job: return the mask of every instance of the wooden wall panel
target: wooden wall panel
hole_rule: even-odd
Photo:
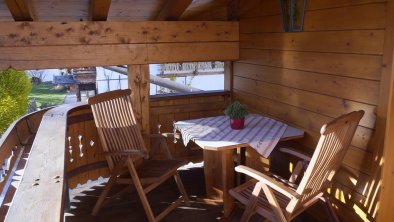
[[[385,11],[386,3],[380,3],[363,5],[359,5],[347,7],[339,7],[322,10],[307,11],[305,15],[304,31],[335,30],[364,29],[381,29],[385,28],[385,14],[380,12]],[[240,31],[243,33],[253,33],[276,32],[281,32],[281,19],[279,14],[272,15],[261,17],[262,16],[256,17],[246,18],[240,21]],[[309,6],[312,2],[308,2]]]
[[[272,67],[276,67],[323,73],[369,79],[380,80],[382,57],[378,55],[343,54],[331,53],[324,53],[306,52],[292,51],[270,50],[246,49],[240,48],[240,58],[243,65],[244,63],[262,65]]]
[[[233,95],[235,99],[247,104],[251,111],[261,113],[283,121],[306,131],[305,138],[297,141],[297,148],[312,154],[320,136],[319,132],[322,125],[340,115],[356,110],[363,109],[366,113],[362,119],[343,162],[342,167],[329,192],[339,210],[341,219],[349,218],[374,220],[376,204],[374,197],[378,191],[378,186],[373,185],[379,174],[379,168],[370,166],[379,164],[375,154],[381,147],[374,143],[380,94],[382,69],[382,60],[386,23],[386,2],[381,0],[338,0],[308,1],[304,31],[295,33],[282,33],[278,1],[252,0],[241,3],[240,34],[240,60],[233,64]],[[267,164],[252,153],[247,163],[258,169]],[[282,169],[290,169],[285,164]]]
[[[241,34],[240,36],[241,48],[245,49],[249,48],[256,49],[268,49],[283,50],[302,51],[325,52],[335,52],[365,54],[381,54],[383,49],[383,43],[384,31],[380,30],[350,30],[352,31],[310,32],[288,33],[259,33]]]
[[[240,81],[233,84],[241,84],[246,81],[253,81],[257,84],[261,85],[258,90],[263,91],[265,97],[270,97],[274,99],[280,100],[294,106],[298,106],[299,105],[309,110],[329,116],[334,117],[350,112],[352,110],[362,109],[367,112],[361,121],[361,125],[371,128],[374,128],[376,106],[355,101],[343,98],[340,98],[342,94],[338,94],[333,90],[324,91],[319,89],[319,84],[312,81],[308,82],[312,84],[306,84],[300,80],[306,77],[300,75],[299,78],[288,78],[279,74],[284,69],[272,68],[272,75],[265,75],[271,71],[268,69],[258,69],[263,67],[260,66],[236,63],[235,70],[242,69],[244,70],[239,72],[239,76],[233,78],[239,78]],[[249,72],[249,67],[256,68],[255,72]],[[305,91],[305,86],[309,90]],[[261,74],[257,74],[260,70]],[[289,77],[293,77],[291,74]],[[301,84],[297,84],[298,81]],[[328,84],[323,82],[322,84]]]
[[[310,10],[325,9],[337,7],[345,7],[357,5],[367,4],[381,2],[386,2],[386,0],[338,0],[334,1],[330,0],[311,0],[313,1],[309,1],[309,3],[307,7],[309,11]]]
[[[345,7],[333,8],[324,10],[308,11],[306,15],[307,19],[305,20],[304,27],[304,31],[329,30],[338,30],[361,29],[384,29],[386,24],[386,19],[384,11],[385,11],[386,3],[382,2],[381,3],[371,4],[358,5],[349,7]]]
[[[276,70],[276,72],[265,72],[268,74],[266,78],[268,82],[276,84],[282,84],[289,87],[307,90],[321,94],[340,97],[351,100],[363,102],[369,104],[376,104],[376,100],[378,97],[378,92],[379,86],[379,82],[375,81],[348,78],[336,76],[320,74],[315,73],[292,70],[281,69],[280,71]],[[244,78],[242,72],[237,79],[238,81],[256,80]],[[258,76],[264,79],[264,74]],[[271,75],[275,73],[275,77]]]

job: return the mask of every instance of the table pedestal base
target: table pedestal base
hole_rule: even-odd
[[[204,150],[204,170],[206,186],[207,197],[213,199],[223,199],[224,211],[224,218],[229,218],[233,210],[234,206],[234,200],[228,191],[234,187],[234,165],[233,156],[234,150],[228,149],[229,150],[216,151]]]

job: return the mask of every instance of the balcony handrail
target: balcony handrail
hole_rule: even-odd
[[[32,146],[30,156],[27,162],[18,190],[17,190],[7,215],[5,221],[64,221],[64,200],[67,186],[65,178],[65,154],[67,123],[67,114],[72,110],[78,107],[86,105],[86,103],[82,102],[81,103],[67,104],[56,107],[49,110],[44,114],[39,128]]]
[[[187,98],[203,97],[218,96],[231,96],[231,91],[225,90],[210,90],[208,91],[202,91],[190,92],[174,93],[162,94],[150,95],[150,101],[170,100],[176,99]]]
[[[9,189],[13,181],[15,172],[18,167],[23,167],[23,162],[19,163],[23,154],[28,153],[28,149],[34,139],[43,115],[48,109],[43,109],[25,115],[19,118],[12,123],[7,129],[0,139],[0,204],[2,213],[0,216],[0,220],[3,220],[8,208],[3,201],[12,199],[12,198],[15,193],[15,189]]]

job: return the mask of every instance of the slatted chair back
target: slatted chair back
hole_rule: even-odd
[[[131,92],[130,88],[125,90],[119,90],[97,95],[97,96],[89,98],[88,102],[91,106],[95,122],[101,141],[104,152],[112,152],[134,150],[138,150],[147,155],[147,150],[144,143],[141,132],[132,109],[131,96]],[[121,156],[107,156],[107,160],[111,170],[121,158]],[[141,156],[133,156],[133,159],[141,158]]]
[[[359,122],[364,114],[364,111],[356,111],[340,117],[325,125],[321,129],[321,136],[316,149],[306,170],[304,176],[297,189],[297,193],[299,193],[301,197],[296,199],[291,200],[286,209],[287,213],[300,211],[311,204],[325,192],[329,185],[335,173],[341,164],[351,142]]]

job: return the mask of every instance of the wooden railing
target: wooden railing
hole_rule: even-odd
[[[95,180],[101,177],[109,176],[109,172],[107,168],[107,164],[101,150],[102,150],[100,141],[94,121],[90,106],[88,105],[83,105],[69,111],[68,113],[66,147],[66,169],[69,188],[74,188],[76,185],[85,183],[89,180]]]
[[[22,155],[29,153],[31,146],[36,134],[43,115],[48,109],[44,109],[24,116],[14,121],[0,139],[0,194],[1,192],[0,201],[0,207],[2,214],[0,214],[0,221],[3,221],[8,208],[6,205],[11,199],[16,190],[13,189],[9,189],[16,169],[23,168],[23,163],[20,162]]]
[[[101,147],[97,138],[97,134],[89,106],[84,103],[74,103],[76,104],[64,105],[49,110],[42,116],[42,120],[31,149],[28,161],[18,189],[13,199],[12,204],[5,219],[7,221],[63,221],[64,209],[67,191],[69,187],[75,187],[76,184],[85,182],[90,179],[96,179],[100,176],[107,176],[104,159],[100,153]]]
[[[68,188],[73,188],[90,180],[108,176],[107,166],[102,152],[100,143],[90,107],[85,103],[78,103],[59,106],[44,112],[35,114],[34,121],[28,124],[34,125],[36,130],[41,119],[38,114],[43,118],[31,148],[31,153],[18,189],[13,199],[12,204],[6,217],[6,221],[63,221],[66,197]],[[150,104],[152,133],[159,122],[162,126],[161,131],[172,131],[172,124],[174,120],[178,120],[223,114],[224,109],[230,100],[230,93],[222,91],[200,94],[192,94],[184,95],[152,97]],[[8,151],[2,151],[0,160],[5,160],[11,155],[15,143],[22,144],[16,135],[31,135],[18,127],[12,127],[19,132],[8,130],[6,135],[12,135],[2,146],[7,147]],[[183,144],[178,141],[177,145],[170,142],[173,154],[178,157],[183,156]],[[23,136],[24,141],[28,141],[28,136]]]

